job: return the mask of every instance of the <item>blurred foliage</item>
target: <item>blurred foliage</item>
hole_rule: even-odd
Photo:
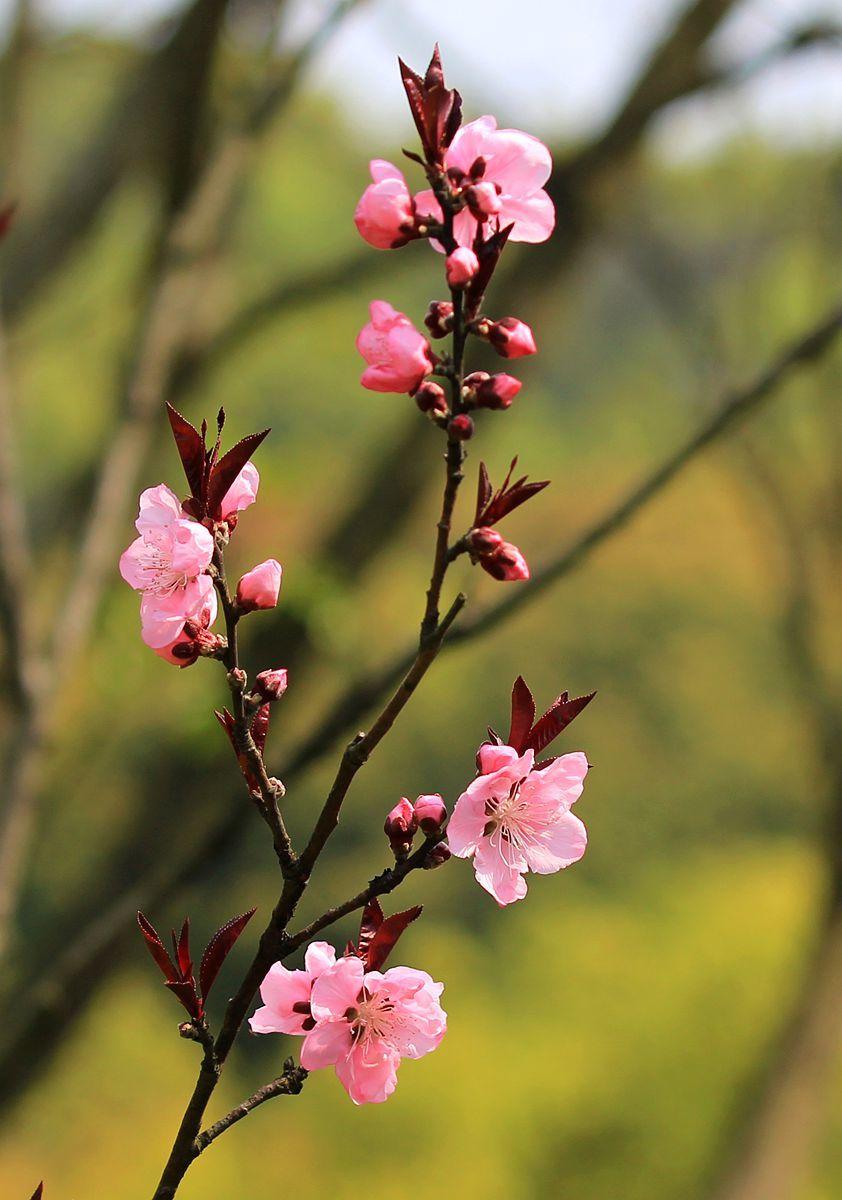
[[[183,1185],[184,1200],[253,1195],[438,1197],[663,1200],[696,1197],[724,1135],[736,1090],[776,1028],[794,989],[822,884],[814,842],[827,787],[780,637],[781,571],[775,528],[734,444],[709,456],[576,574],[489,639],[445,656],[360,780],[304,910],[354,889],[387,859],[379,822],[398,795],[440,790],[451,803],[472,774],[474,750],[488,723],[503,724],[512,678],[522,671],[541,703],[563,688],[600,691],[564,744],[586,748],[594,767],[579,811],[590,829],[590,852],[574,872],[531,882],[529,902],[499,913],[462,863],[408,883],[401,901],[425,900],[428,915],[402,941],[401,958],[444,980],[451,1028],[439,1054],[403,1067],[398,1093],[385,1108],[355,1109],[327,1071],[310,1080],[302,1098],[273,1101],[210,1151]],[[611,225],[570,277],[519,313],[536,327],[542,354],[522,367],[526,386],[511,413],[484,419],[469,459],[465,520],[481,455],[497,479],[516,450],[525,471],[554,485],[507,526],[529,558],[537,563],[608,507],[697,420],[727,382],[745,378],[834,299],[840,243],[839,166],[835,156],[735,143],[710,161],[677,167],[649,160],[627,174]],[[318,666],[294,678],[270,739],[271,758],[282,756],[349,676],[380,662],[417,627],[434,530],[434,483],[399,548],[390,545],[352,586],[323,571],[313,549],[372,461],[412,416],[408,400],[362,392],[354,340],[370,296],[381,295],[419,320],[441,266],[420,246],[383,258],[383,283],[293,311],[258,332],[183,404],[195,420],[225,404],[232,435],[270,423],[274,433],[260,453],[261,501],[243,518],[231,552],[231,573],[271,554],[285,562],[283,604],[300,614],[320,651]],[[171,911],[149,914],[161,925],[189,908],[199,935],[254,902],[267,911],[277,884],[262,827],[252,817],[210,710],[224,692],[209,663],[178,673],[140,645],[135,597],[115,579],[90,655],[65,704],[24,915],[26,936],[52,943],[64,908],[99,876],[125,830],[137,826],[136,867],[199,815],[181,811],[183,772],[199,758],[219,763],[220,793],[206,805],[239,804],[253,829],[240,853]],[[48,1197],[147,1196],[193,1079],[195,1048],[175,1037],[176,1011],[137,943],[135,967],[109,983],[54,1065],[1,1130],[4,1195],[25,1196],[43,1174]],[[72,558],[79,497],[107,436],[154,216],[153,199],[138,181],[112,204],[95,237],[11,336],[26,484],[43,565],[31,607],[43,626]],[[374,147],[322,98],[309,96],[267,140],[209,304],[226,309],[267,285],[357,249],[350,217]],[[809,528],[830,475],[840,354],[788,387],[751,425],[751,442],[781,470]],[[73,40],[39,66],[28,170],[36,196],[56,154],[72,154],[126,52]],[[217,1110],[243,1097],[276,1071],[286,1048],[276,1039],[250,1039],[235,1060]],[[333,769],[330,755],[286,799],[294,834],[307,827]],[[829,1140],[808,1200],[829,1200],[842,1186],[839,1144]],[[181,484],[162,420],[158,448],[142,482]],[[499,585],[460,564],[453,585],[468,585],[472,609],[498,596]],[[839,663],[838,630],[826,629],[827,664]],[[433,481],[439,446],[431,429],[428,450]],[[58,119],[49,94],[71,95]]]

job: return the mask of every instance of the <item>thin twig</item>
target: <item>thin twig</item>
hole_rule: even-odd
[[[194,1143],[197,1157],[221,1135],[255,1109],[267,1101],[282,1095],[299,1095],[309,1073],[303,1068],[295,1066],[292,1059],[286,1059],[284,1066],[284,1074],[260,1088],[255,1093],[197,1136]]]

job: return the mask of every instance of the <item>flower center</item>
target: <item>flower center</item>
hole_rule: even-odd
[[[170,547],[161,545],[156,539],[146,536],[140,558],[141,568],[145,582],[144,590],[158,596],[167,596],[187,586],[191,578],[184,572],[178,572],[173,567]]]

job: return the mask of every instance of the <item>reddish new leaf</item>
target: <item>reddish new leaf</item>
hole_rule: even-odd
[[[478,269],[466,289],[466,299],[470,312],[476,312],[485,294],[506,244],[514,227],[514,222],[501,229],[497,228],[489,237],[483,237],[483,225],[478,225],[473,247],[478,259]]]
[[[541,481],[529,482],[527,476],[523,476],[511,483],[511,477],[518,460],[516,456],[511,463],[506,477],[496,492],[488,497],[482,506],[478,505],[477,512],[474,523],[475,527],[492,527],[511,512],[547,486],[550,481]]]
[[[180,457],[192,496],[202,505],[206,450],[204,437],[177,410],[167,403],[166,407],[177,450]]]
[[[36,1189],[31,1198],[31,1200],[42,1200],[43,1194],[43,1182],[41,1182]]]
[[[207,515],[214,518],[219,515],[221,503],[230,487],[255,450],[262,442],[271,430],[267,429],[244,438],[224,454],[215,465],[210,477],[206,499]]]
[[[225,960],[236,942],[257,909],[253,908],[247,912],[230,920],[213,935],[203,954],[199,969],[199,987],[202,998],[206,1002],[210,991]]]
[[[474,522],[474,527],[481,527],[484,523],[481,519],[482,515],[492,496],[493,492],[487,468],[485,463],[481,461],[479,467],[477,497],[476,514]]]
[[[506,744],[515,748],[522,754],[522,748],[531,731],[535,717],[535,702],[531,692],[521,675],[517,677],[513,687],[511,701],[511,720],[509,733]]]
[[[194,980],[179,980],[169,981],[165,984],[173,993],[192,1019],[200,1020],[203,1015],[203,1006],[196,993]]]
[[[151,955],[168,982],[177,981],[179,977],[179,973],[157,932],[142,912],[138,911],[137,918],[139,926]]]
[[[365,957],[366,971],[378,970],[382,967],[400,937],[410,923],[417,919],[422,910],[422,906],[416,906],[384,919],[377,929],[368,946]]]
[[[260,782],[255,776],[247,755],[241,752],[237,742],[235,721],[233,715],[226,709],[220,710],[214,710],[214,714],[221,726],[225,730],[236,756],[238,765],[250,791],[255,794],[260,794]]]
[[[377,932],[384,922],[384,914],[379,901],[376,897],[368,902],[364,908],[360,927],[359,940],[354,952],[365,958],[372,941]]]
[[[448,89],[445,84],[439,49],[436,45],[424,78],[420,76],[399,59],[401,77],[413,119],[423,146],[427,163],[440,163],[445,149],[450,145],[461,123],[461,97],[455,89]]]
[[[176,958],[181,976],[186,979],[192,975],[193,968],[189,945],[189,933],[190,927],[189,918],[185,918],[178,940],[173,930],[173,940]]]
[[[270,703],[266,703],[258,709],[253,719],[250,729],[252,738],[262,757],[264,752],[271,714],[271,707]]]
[[[568,699],[568,692],[563,692],[534,726],[530,732],[523,746],[523,750],[531,748],[538,754],[550,744],[575,718],[590,702],[595,696],[595,692],[578,698]]]

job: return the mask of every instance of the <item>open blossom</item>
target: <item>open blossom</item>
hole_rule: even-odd
[[[192,640],[184,635],[185,625],[191,622],[201,629],[207,629],[215,619],[217,611],[217,600],[212,579],[206,574],[191,581],[183,587],[163,596],[148,592],[143,595],[141,602],[141,636],[146,645],[157,651],[169,650],[179,642]]]
[[[175,596],[206,570],[212,559],[214,545],[211,533],[202,525],[184,517],[180,500],[165,484],[142,492],[136,525],[139,535],[122,555],[119,564],[121,575],[131,587],[145,594],[161,598]]]
[[[476,879],[503,906],[525,897],[528,888],[523,876],[529,870],[542,874],[553,873],[581,859],[588,840],[584,825],[569,809],[581,794],[589,763],[581,751],[562,755],[541,769],[534,769],[534,751],[528,748],[521,756],[512,746],[487,744],[478,754],[481,773],[457,800],[447,831],[448,843],[453,853],[462,858],[473,857]]]
[[[259,472],[252,462],[247,462],[243,467],[223,498],[220,506],[222,520],[230,520],[236,517],[239,512],[252,504],[256,500],[259,484]]]
[[[318,976],[313,985],[310,1000],[314,1027],[306,1034],[301,1053],[301,1064],[307,1071],[331,1066],[355,1104],[384,1102],[394,1090],[397,1082],[397,1070],[402,1058],[419,1058],[437,1048],[446,1030],[446,1015],[439,1002],[444,987],[423,971],[399,966],[383,972],[366,970],[360,958],[349,955]]]
[[[361,377],[362,385],[371,390],[382,392],[412,393],[431,371],[434,365],[429,343],[404,314],[397,311],[386,301],[373,301],[370,306],[371,321],[361,330],[356,342],[357,348],[369,365]]]
[[[277,1033],[292,1034],[303,1034],[314,1027],[310,1006],[313,985],[318,977],[335,964],[336,958],[334,947],[324,942],[314,942],[309,945],[305,954],[305,968],[301,970],[289,970],[280,962],[274,964],[264,978],[260,991],[263,1007],[257,1009],[249,1022],[252,1032],[259,1034]]]
[[[362,237],[374,247],[383,249],[396,248],[403,245],[409,240],[414,223],[414,205],[404,177],[398,168],[386,160],[371,160],[370,167],[373,183],[366,188],[357,206],[354,218],[356,226]]]
[[[519,130],[498,129],[494,116],[484,116],[463,126],[456,134],[445,156],[445,167],[476,181],[467,189],[469,206],[457,215],[454,222],[454,235],[461,246],[473,246],[478,224],[475,212],[494,218],[503,228],[513,223],[510,240],[531,243],[543,242],[551,235],[555,221],[554,205],[543,186],[551,174],[552,162],[548,148],[537,139]],[[430,189],[415,196],[416,212],[441,220],[441,208]],[[477,179],[476,166],[478,162],[485,166]]]

